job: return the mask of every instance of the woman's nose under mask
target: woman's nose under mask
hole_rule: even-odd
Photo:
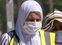
[[[26,21],[24,25],[24,29],[26,33],[33,34],[39,29],[43,26],[42,25],[41,21],[36,22]]]

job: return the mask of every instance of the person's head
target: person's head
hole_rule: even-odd
[[[59,19],[60,21],[56,20],[55,19],[53,26],[54,24],[54,29],[57,31],[62,30],[62,22],[59,22],[62,21],[62,20]]]
[[[39,5],[39,3],[36,2],[36,1],[33,1],[33,0],[31,1],[32,0],[26,1],[22,3],[21,7],[20,7],[19,14],[18,14],[18,19],[17,19],[16,27],[18,29],[21,31],[22,30],[23,32],[28,33],[29,32],[30,33],[30,32],[33,33],[34,30],[37,30],[42,27],[43,13],[41,6]],[[17,27],[17,25],[19,26]],[[18,28],[18,27],[20,27]],[[19,24],[19,25],[18,24]]]
[[[48,31],[55,31],[62,30],[62,12],[57,10],[54,11],[54,12],[46,16],[45,24],[46,22],[45,30]]]

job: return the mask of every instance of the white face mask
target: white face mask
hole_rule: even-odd
[[[42,27],[42,25],[41,21],[37,22],[25,22],[24,27],[25,32],[30,34],[34,34],[38,29]]]

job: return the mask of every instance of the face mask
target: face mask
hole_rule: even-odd
[[[57,31],[56,34],[56,42],[62,42],[62,31]]]
[[[40,20],[39,22],[25,22],[24,27],[25,32],[26,32],[30,34],[34,34],[40,27],[41,29],[42,24]]]

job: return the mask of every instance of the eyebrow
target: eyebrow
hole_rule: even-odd
[[[34,11],[32,12],[31,12],[28,14],[34,13],[40,16],[38,17],[42,17],[41,16],[40,12]]]

